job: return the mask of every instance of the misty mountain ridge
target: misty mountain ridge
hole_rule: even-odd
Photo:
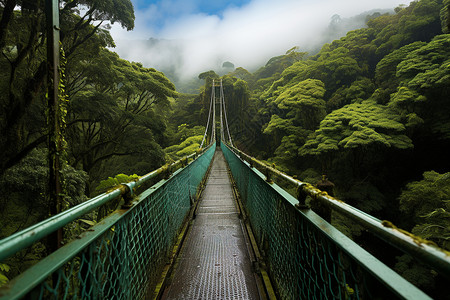
[[[175,85],[178,91],[184,93],[197,93],[199,88],[204,82],[196,77],[205,70],[212,70],[221,76],[235,70],[229,66],[243,67],[250,72],[254,72],[269,62],[272,57],[261,57],[260,62],[258,66],[241,66],[237,64],[223,54],[217,54],[212,60],[203,64],[201,69],[188,71],[186,65],[192,64],[186,56],[188,49],[192,46],[193,42],[188,40],[179,39],[173,40],[150,37],[148,40],[132,40],[128,41],[129,45],[133,45],[132,49],[123,54],[118,51],[120,55],[126,59],[133,60],[134,54],[145,52],[145,55],[139,55],[144,66],[155,68],[164,73]],[[336,14],[331,17],[329,23],[314,40],[309,40],[309,44],[298,45],[298,51],[307,52],[311,55],[315,54],[321,49],[324,44],[331,42],[344,36],[350,31],[365,27],[368,20],[383,14],[390,14],[394,13],[394,9],[373,9],[352,17],[344,18]],[[275,52],[273,56],[278,55]]]

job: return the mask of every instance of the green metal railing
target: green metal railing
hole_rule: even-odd
[[[192,207],[215,151],[215,144],[201,152],[191,155],[184,159],[140,177],[138,181],[123,184],[119,188],[96,197],[64,212],[0,241],[0,262],[47,236],[58,229],[119,196],[128,196],[139,186],[162,173],[173,174],[144,191],[131,202],[126,202],[124,207],[111,214],[70,243],[45,258],[0,289],[0,300],[25,298],[33,299],[142,299],[151,296]],[[313,187],[272,169],[234,148],[221,143],[221,147],[231,171],[249,222],[262,255],[263,268],[267,269],[280,299],[431,299],[426,295],[332,226],[313,211],[302,206],[303,196],[308,195],[326,203],[335,210],[351,218],[392,245],[432,265],[434,269],[449,275],[450,258],[445,253],[376,219],[319,191]],[[270,171],[299,186],[299,198],[295,198],[270,180]],[[262,172],[253,167],[257,165]],[[173,171],[180,164],[180,169]]]
[[[277,177],[297,189],[297,197],[298,203],[295,205],[299,208],[308,208],[305,204],[305,200],[308,195],[315,201],[337,212],[360,225],[364,228],[389,244],[419,260],[430,266],[435,270],[445,275],[450,279],[450,257],[449,253],[437,247],[434,243],[430,242],[398,228],[389,221],[382,221],[360,210],[332,197],[308,183],[302,182],[267,165],[248,155],[233,146],[229,148],[233,151],[251,166],[263,172],[266,177],[266,181]]]
[[[256,161],[236,149],[221,143],[221,148],[228,163],[249,221],[270,275],[281,299],[431,299],[427,295],[392,270],[336,229],[310,209],[299,209],[299,201],[277,185],[267,180],[269,176],[267,167],[263,166],[263,173],[254,168]],[[290,177],[299,184],[300,190],[314,196],[326,197],[330,201],[337,201],[323,193]],[[342,203],[351,213],[356,212],[375,222],[374,219],[355,209]],[[437,256],[436,260],[449,264],[449,257]],[[427,254],[433,256],[433,252]]]
[[[177,165],[183,165],[170,178],[162,180],[143,192],[131,203],[126,203],[126,209],[117,210],[76,239],[48,256],[0,289],[0,299],[18,299],[24,297],[36,299],[142,299],[152,294],[155,285],[174,245],[184,222],[190,211],[193,200],[197,194],[215,151],[215,143],[197,157],[198,152],[167,167],[161,168],[142,177],[138,181],[125,184],[111,192],[103,194],[14,235],[0,241],[0,261],[1,261],[114,198],[132,192],[134,188],[164,172],[169,172]],[[188,158],[194,158],[192,162],[188,162]]]

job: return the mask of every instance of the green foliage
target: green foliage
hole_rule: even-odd
[[[73,1],[66,1],[72,5],[73,5],[73,2],[78,2],[79,4],[83,4],[93,8],[98,11],[96,16],[96,20],[108,20],[113,24],[116,22],[120,23],[122,27],[128,30],[132,30],[134,27],[134,18],[133,3],[129,0],[85,0]]]
[[[135,174],[131,175],[122,174],[118,174],[114,177],[108,177],[108,179],[100,181],[100,184],[96,187],[96,191],[99,192],[103,192],[113,188],[115,188],[121,185],[121,184],[139,180],[139,176]]]
[[[175,149],[176,148],[175,144],[181,144],[186,140],[194,136],[202,136],[202,138],[205,131],[205,127],[203,126],[197,126],[191,127],[189,126],[185,123],[184,123],[176,127],[176,133],[173,133],[170,144],[172,144],[172,146],[166,148],[165,151],[173,152],[172,151],[171,149]],[[201,144],[201,139],[200,142]]]
[[[171,161],[175,161],[193,153],[200,148],[200,145],[203,138],[203,135],[194,135],[196,136],[192,136],[188,137],[179,144],[168,147],[165,150],[167,156],[167,160]]]
[[[339,198],[348,203],[367,213],[372,214],[381,211],[386,205],[386,197],[382,194],[378,188],[369,182],[360,182],[351,186],[351,188],[347,191],[339,193]]]
[[[97,223],[95,221],[83,219],[78,219],[78,221],[85,224],[89,226],[93,226]]]
[[[45,191],[48,169],[47,162],[47,154],[45,149],[37,149],[32,151],[30,155],[25,158],[17,165],[7,170],[2,178],[2,182],[1,186],[8,189],[7,193],[14,191],[26,191],[30,193],[30,197],[33,194],[39,195]]]
[[[10,271],[10,266],[9,266],[6,264],[0,263],[0,287],[7,283],[9,280],[7,276],[3,273],[6,273]]]
[[[417,107],[427,100],[425,96],[421,95],[415,91],[410,89],[406,87],[399,87],[396,93],[391,94],[391,99],[388,105],[388,107],[392,108],[399,113],[404,121],[405,126],[409,129],[413,129],[423,124],[424,120],[415,113],[415,112],[419,111]]]
[[[435,289],[435,285],[434,278],[436,277],[436,273],[431,271],[424,266],[415,262],[411,256],[405,254],[401,256],[397,257],[397,262],[394,268],[400,275],[413,284],[422,289],[431,290]]]
[[[299,150],[299,154],[304,155],[318,155],[331,152],[348,149],[374,147],[383,147],[403,149],[413,148],[411,139],[405,135],[405,126],[398,121],[399,117],[384,106],[378,104],[370,100],[360,103],[356,103],[348,105],[329,114],[325,118],[320,124],[319,129],[315,131],[313,138],[307,141],[305,145]]]
[[[234,69],[235,65],[234,67],[234,64],[228,61],[227,61],[222,64],[222,68],[230,68]]]
[[[44,149],[36,149],[20,162],[13,167],[9,168],[0,178],[0,192],[2,196],[0,199],[0,205],[2,208],[0,211],[0,238],[3,238],[11,234],[34,224],[42,220],[48,216],[49,209],[45,196],[47,191],[46,189],[48,178],[47,154]]]
[[[270,136],[270,146],[276,150],[274,152],[275,156],[271,161],[275,162],[283,168],[292,164],[298,156],[297,149],[303,145],[309,133],[316,128],[326,114],[325,109],[325,102],[323,99],[325,92],[325,86],[320,80],[310,79],[306,79],[294,85],[287,84],[279,86],[272,94],[267,102],[279,109],[277,114],[272,114],[271,119],[265,127],[263,133]],[[273,90],[274,86],[270,88]]]
[[[397,76],[407,82],[408,86],[415,88],[424,89],[432,87],[435,88],[448,85],[450,81],[449,67],[448,66],[450,62],[450,55],[447,49],[450,45],[450,35],[440,35],[435,37],[432,41],[415,50],[410,52],[402,62],[397,66]]]
[[[315,185],[318,181],[322,179],[322,175],[312,168],[309,168],[302,172],[299,177],[301,180],[302,181]]]
[[[85,185],[89,181],[89,177],[87,173],[81,170],[77,170],[71,166],[66,164],[61,171],[62,175],[63,201],[64,201],[63,210],[74,206],[87,200]]]
[[[450,250],[450,173],[441,174],[434,171],[428,171],[423,173],[423,180],[408,183],[399,197],[400,205],[400,210],[408,216],[411,221],[412,228],[412,232],[417,235],[435,242],[445,249]]]
[[[169,116],[168,125],[167,130],[169,130],[168,134],[170,141],[165,145],[169,145],[178,142],[178,140],[174,141],[170,137],[180,132],[178,126],[187,123],[194,127],[199,126],[206,126],[204,115],[206,118],[209,111],[209,106],[207,111],[202,105],[199,95],[180,94],[179,98],[171,100],[171,106],[172,110]]]
[[[433,240],[438,242],[441,247],[447,250],[450,250],[450,209],[449,200],[444,203],[445,208],[439,208],[427,214],[420,217],[424,217],[424,223],[418,224],[412,229],[412,233],[422,237],[428,240]]]
[[[271,116],[271,119],[267,126],[264,130],[263,133],[273,135],[280,135],[282,136],[286,134],[293,133],[296,131],[296,127],[293,126],[292,120],[287,120],[282,118],[275,114]]]
[[[404,46],[400,48],[395,50],[382,58],[376,66],[375,75],[378,84],[385,83],[389,84],[388,80],[394,79],[396,72],[398,64],[403,61],[408,54],[427,44],[421,41],[417,41]]]
[[[75,65],[68,75],[71,79],[69,83],[71,99],[69,113],[68,139],[71,146],[69,154],[73,164],[89,173],[93,182],[115,173],[129,171],[130,166],[144,162],[149,162],[130,172],[147,172],[163,164],[164,155],[160,145],[167,142],[165,133],[167,117],[169,113],[171,99],[178,96],[172,83],[160,72],[151,68],[146,68],[138,63],[131,63],[119,58],[117,54],[102,48],[96,57],[87,57],[81,66]],[[108,75],[103,71],[107,69]],[[116,162],[108,165],[108,162]],[[122,157],[120,161],[116,159]]]
[[[337,47],[333,44],[331,45],[325,45],[319,53],[312,59],[305,61],[298,61],[283,71],[279,80],[275,81],[268,91],[263,95],[266,97],[277,97],[280,93],[279,88],[283,86],[291,87],[301,81],[313,78],[322,81],[330,92],[334,92],[342,85],[350,84],[360,76],[364,74],[364,70],[358,64],[357,60],[353,58],[350,50],[344,47]]]
[[[247,80],[253,76],[248,70],[247,70],[241,67],[237,67],[233,72],[229,73],[230,76],[234,76],[235,77],[246,81],[247,82],[250,80]]]
[[[276,149],[274,153],[274,157],[269,159],[269,162],[276,163],[277,169],[281,170],[285,172],[291,172],[296,170],[293,167],[294,163],[298,156],[298,145],[304,144],[305,136],[288,135],[282,137],[280,145]]]
[[[366,28],[348,32],[346,36],[323,46],[317,54],[310,56],[295,47],[283,54],[270,59],[265,66],[253,73],[239,67],[222,77],[230,131],[237,146],[291,174],[300,174],[303,180],[316,183],[324,171],[335,183],[339,197],[367,212],[389,217],[401,210],[408,218],[408,225],[415,234],[431,239],[448,249],[448,175],[426,172],[423,180],[409,184],[396,203],[395,198],[401,185],[424,171],[443,166],[448,159],[442,150],[450,147],[450,106],[448,100],[450,89],[450,37],[440,31],[448,32],[450,0],[420,0],[396,9],[396,13],[369,17]],[[104,190],[137,177],[117,174],[147,173],[168,161],[176,160],[197,150],[202,140],[209,109],[212,79],[220,79],[214,71],[206,71],[198,77],[206,82],[199,95],[178,95],[173,84],[161,72],[138,63],[126,61],[105,48],[115,45],[103,22],[118,22],[128,30],[134,27],[134,14],[130,0],[77,0],[61,2],[61,22],[62,44],[65,55],[61,95],[69,101],[61,110],[65,116],[68,165],[62,169],[65,207],[70,207],[85,200],[95,187]],[[45,108],[45,42],[43,10],[37,9],[35,14],[15,12],[8,23],[6,35],[0,39],[3,54],[0,59],[0,148],[4,149],[0,161],[1,198],[0,227],[4,236],[48,216],[48,208],[45,201],[47,172],[46,153],[40,146],[45,140],[45,118],[42,113]],[[333,213],[332,223],[349,236],[357,237],[362,229]],[[416,277],[421,271],[405,258],[400,258],[398,268],[406,276]],[[75,233],[93,224],[94,215],[89,215],[66,233]],[[429,281],[424,286],[432,286],[430,276],[413,279],[417,282]],[[80,15],[79,5],[87,8],[85,17]],[[40,257],[38,250],[33,260]]]
[[[35,224],[48,217],[50,208],[46,198],[48,177],[47,150],[38,148],[34,150],[25,158],[19,163],[13,167],[8,169],[0,179],[0,192],[3,196],[0,199],[0,204],[2,208],[0,212],[0,238],[6,237],[18,231]],[[87,174],[83,171],[77,170],[70,166],[65,165],[61,172],[63,190],[62,199],[63,200],[61,209],[65,210],[87,200],[85,193],[85,189],[88,178]],[[14,270],[13,274],[17,276],[17,269],[30,264],[41,258],[43,254],[43,248],[41,243],[24,254],[27,257],[26,262],[20,261],[12,263]],[[64,228],[64,235],[66,242],[73,238],[73,224]]]
[[[326,87],[332,91],[336,90],[339,86],[349,84],[355,80],[360,76],[364,74],[364,70],[358,63],[356,59],[352,56],[350,51],[348,48],[344,47],[331,48],[323,47],[317,56],[317,64],[315,64],[310,72],[309,76],[321,79],[325,84]]]
[[[198,78],[204,80],[208,81],[212,81],[214,79],[218,79],[219,77],[213,70],[209,70],[211,71],[204,72],[198,75]]]
[[[181,158],[191,154],[198,150],[200,146],[200,143],[195,143],[195,142],[187,146],[181,150],[177,151],[176,154],[177,156]],[[200,136],[195,137],[193,138],[197,138],[197,141],[200,141]]]
[[[66,87],[65,85],[67,81],[65,73],[66,69],[66,59],[64,50],[60,41],[60,64],[59,73],[60,81],[58,86],[59,108],[58,106],[57,118],[56,123],[57,121],[58,132],[56,132],[57,146],[58,147],[57,152],[61,159],[61,165],[66,164],[67,155],[66,150],[67,146],[67,142],[65,138],[66,134],[67,122],[67,117],[69,100],[66,91]]]
[[[434,168],[442,169],[449,160],[445,150],[450,146],[450,108],[448,97],[450,90],[449,36],[441,33],[441,27],[446,30],[449,8],[449,0],[419,0],[395,9],[396,14],[374,15],[367,19],[367,27],[349,32],[344,37],[323,46],[317,54],[308,57],[297,49],[270,59],[266,65],[252,74],[243,69],[236,69],[229,77],[235,76],[247,82],[250,109],[255,104],[255,113],[249,120],[257,124],[250,141],[235,135],[235,143],[245,151],[270,163],[275,163],[277,168],[291,174],[299,174],[311,183],[317,182],[321,174],[327,174],[335,184],[337,197],[377,217],[402,223],[404,214],[411,231],[448,247],[448,202],[434,205],[430,199],[430,209],[419,214],[403,212],[409,205],[399,203],[396,198],[402,185],[424,171]],[[430,289],[434,283],[433,274],[402,258],[397,267],[408,279]],[[363,241],[362,228],[333,212],[332,224],[352,238]],[[417,199],[426,199],[427,190],[416,195]],[[231,90],[230,78],[224,78],[224,82]],[[203,99],[210,99],[207,91]],[[438,198],[431,192],[429,197]],[[249,126],[245,122],[241,127]]]
[[[442,31],[444,33],[450,33],[450,0],[443,0],[443,6],[440,12],[441,21]]]
[[[326,105],[329,111],[333,110],[338,109],[348,104],[360,102],[370,97],[374,91],[375,87],[374,83],[368,78],[364,77],[360,79],[353,82],[349,87],[343,86],[340,88],[331,96]]]
[[[338,213],[333,211],[332,214],[331,224],[337,229],[348,237],[352,239],[355,239],[361,235],[361,233],[364,229],[363,227],[350,220],[350,219]]]
[[[280,73],[284,71],[286,68],[290,66],[296,62],[301,61],[307,56],[307,52],[300,52],[298,47],[293,47],[287,51],[285,55],[282,55],[271,58],[266,64],[265,66],[257,70],[254,74],[254,80],[250,82],[251,84],[255,80],[259,81],[259,85],[257,82],[256,87],[261,86],[262,81],[260,80],[269,79],[271,83],[271,81],[278,79]]]
[[[33,149],[39,146],[46,140],[46,120],[44,112],[46,106],[45,95],[47,89],[46,70],[46,40],[44,7],[44,1],[37,1],[31,9],[19,1],[16,8],[22,11],[10,11],[6,9],[1,10],[2,28],[0,38],[0,47],[4,54],[0,58],[0,113],[1,117],[0,128],[0,146],[4,151],[0,161],[0,174],[10,167],[16,164]],[[114,46],[113,40],[106,30],[101,27],[104,21],[118,22],[127,29],[132,29],[134,25],[134,13],[131,1],[110,0],[106,1],[90,0],[76,0],[72,1],[60,1],[60,27],[62,47],[65,51],[69,70],[72,68],[72,62],[76,61],[79,65],[86,62],[80,53],[87,52],[94,58],[99,46]],[[70,82],[65,88],[70,90]],[[86,8],[80,11],[79,6]],[[63,56],[62,63],[66,62]],[[61,111],[66,112],[63,107]]]
[[[283,168],[290,165],[292,166],[292,160],[296,159],[297,155],[298,147],[304,143],[310,131],[306,130],[301,127],[294,125],[294,119],[283,119],[277,115],[273,114],[267,126],[264,130],[263,133],[269,136],[272,143],[271,146],[277,149],[274,151],[275,157],[271,160]]]
[[[450,121],[448,117],[450,110],[450,106],[448,103],[448,94],[450,91],[450,56],[447,50],[450,45],[450,35],[446,34],[436,36],[433,40],[411,52],[398,64],[396,76],[401,80],[400,86],[408,88],[414,92],[408,92],[414,95],[400,98],[408,100],[400,102],[408,105],[407,109],[404,108],[406,114],[414,113],[425,122],[423,127],[428,131],[428,135],[438,137],[446,140],[450,139]],[[422,105],[420,101],[426,98],[428,100]],[[397,100],[395,96],[392,100]]]
[[[84,220],[79,222],[72,230],[76,235],[84,231],[83,225],[91,226],[105,217],[117,209],[122,200],[122,197],[118,197],[104,204],[99,208],[96,216],[96,220],[94,222],[95,214],[90,214],[90,220]],[[100,181],[96,188],[96,193],[104,193],[115,189],[119,187],[123,184],[128,182],[137,181],[139,178],[139,176],[135,174],[133,175],[119,174],[114,177],[108,177],[108,179]]]
[[[45,131],[45,115],[42,108],[45,103],[45,85],[40,84],[45,82],[45,48],[39,44],[39,35],[44,22],[42,14],[29,15],[21,14],[17,11],[12,13],[9,17],[9,23],[4,25],[3,21],[8,21],[7,10],[1,10],[2,24],[7,30],[1,37],[0,44],[3,53],[0,58],[0,146],[2,153],[0,160],[0,174],[4,172],[7,168],[18,163],[22,157],[30,152],[28,146],[33,149],[46,139],[40,137]]]
[[[167,161],[175,161],[185,156],[193,153],[200,148],[200,145],[202,141],[205,127],[201,126],[196,126],[191,128],[186,124],[182,124],[177,127],[176,133],[172,138],[172,145],[164,149]]]
[[[250,122],[256,112],[256,109],[250,99],[250,90],[247,82],[232,75],[234,72],[231,73],[220,78],[222,82],[228,124],[230,132],[234,139],[238,140],[242,139],[244,140],[255,135],[255,130]],[[200,123],[202,125],[206,125],[210,105],[212,89],[212,77],[206,77],[211,76],[216,77],[210,71],[200,74],[205,75],[205,79],[209,78],[201,92],[198,100],[200,104],[201,118],[191,125]],[[219,80],[217,80],[215,86],[215,93],[217,100],[219,97]],[[219,117],[216,117],[216,121],[219,122]],[[218,115],[218,111],[219,107],[216,107]],[[194,114],[195,112],[190,113]]]
[[[377,33],[373,43],[377,46],[376,54],[381,57],[403,46],[416,41],[429,41],[435,35],[440,33],[441,29],[439,15],[440,7],[440,0],[422,0],[412,2],[409,6],[397,11],[396,15],[392,16],[384,16],[368,21],[369,28],[377,29]]]
[[[376,66],[375,73],[375,82],[379,85],[384,89],[388,89],[391,94],[397,86],[399,81],[396,75],[397,67],[400,62],[402,62],[409,53],[425,45],[425,42],[418,41],[407,45],[395,50],[382,58]],[[381,101],[383,104],[388,101]]]
[[[306,110],[309,114],[309,111],[314,110],[320,110],[324,112],[325,103],[322,99],[325,93],[325,87],[323,83],[319,80],[311,79],[307,79],[289,88],[280,88],[280,95],[275,99],[275,103],[277,103],[279,108],[284,109],[291,109]]]

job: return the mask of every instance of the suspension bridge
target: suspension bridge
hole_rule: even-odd
[[[343,234],[304,203],[307,196],[350,219],[386,243],[415,258],[446,278],[450,279],[450,257],[446,252],[417,237],[398,229],[389,222],[379,220],[330,196],[311,185],[293,178],[264,164],[234,147],[228,127],[222,83],[213,82],[207,126],[200,149],[187,157],[142,176],[138,180],[124,183],[111,190],[0,241],[0,263],[5,261],[86,214],[115,199],[121,198],[123,205],[69,243],[58,249],[0,288],[0,299],[266,299],[430,299],[430,297]],[[297,187],[297,197],[293,196],[274,183],[275,178],[280,178]],[[156,183],[140,191],[150,180]],[[216,136],[216,127],[220,128],[220,136]]]

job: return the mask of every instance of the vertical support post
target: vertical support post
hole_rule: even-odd
[[[60,195],[62,191],[61,187],[60,172],[60,162],[59,158],[61,146],[59,116],[59,82],[60,48],[59,44],[60,40],[59,17],[59,0],[45,0],[45,7],[47,31],[47,56],[48,72],[47,76],[48,84],[48,120],[49,138],[48,142],[49,152],[49,186],[50,214],[55,215],[61,211],[61,202]],[[52,250],[56,250],[61,246],[62,240],[62,229],[59,229],[52,238]]]

